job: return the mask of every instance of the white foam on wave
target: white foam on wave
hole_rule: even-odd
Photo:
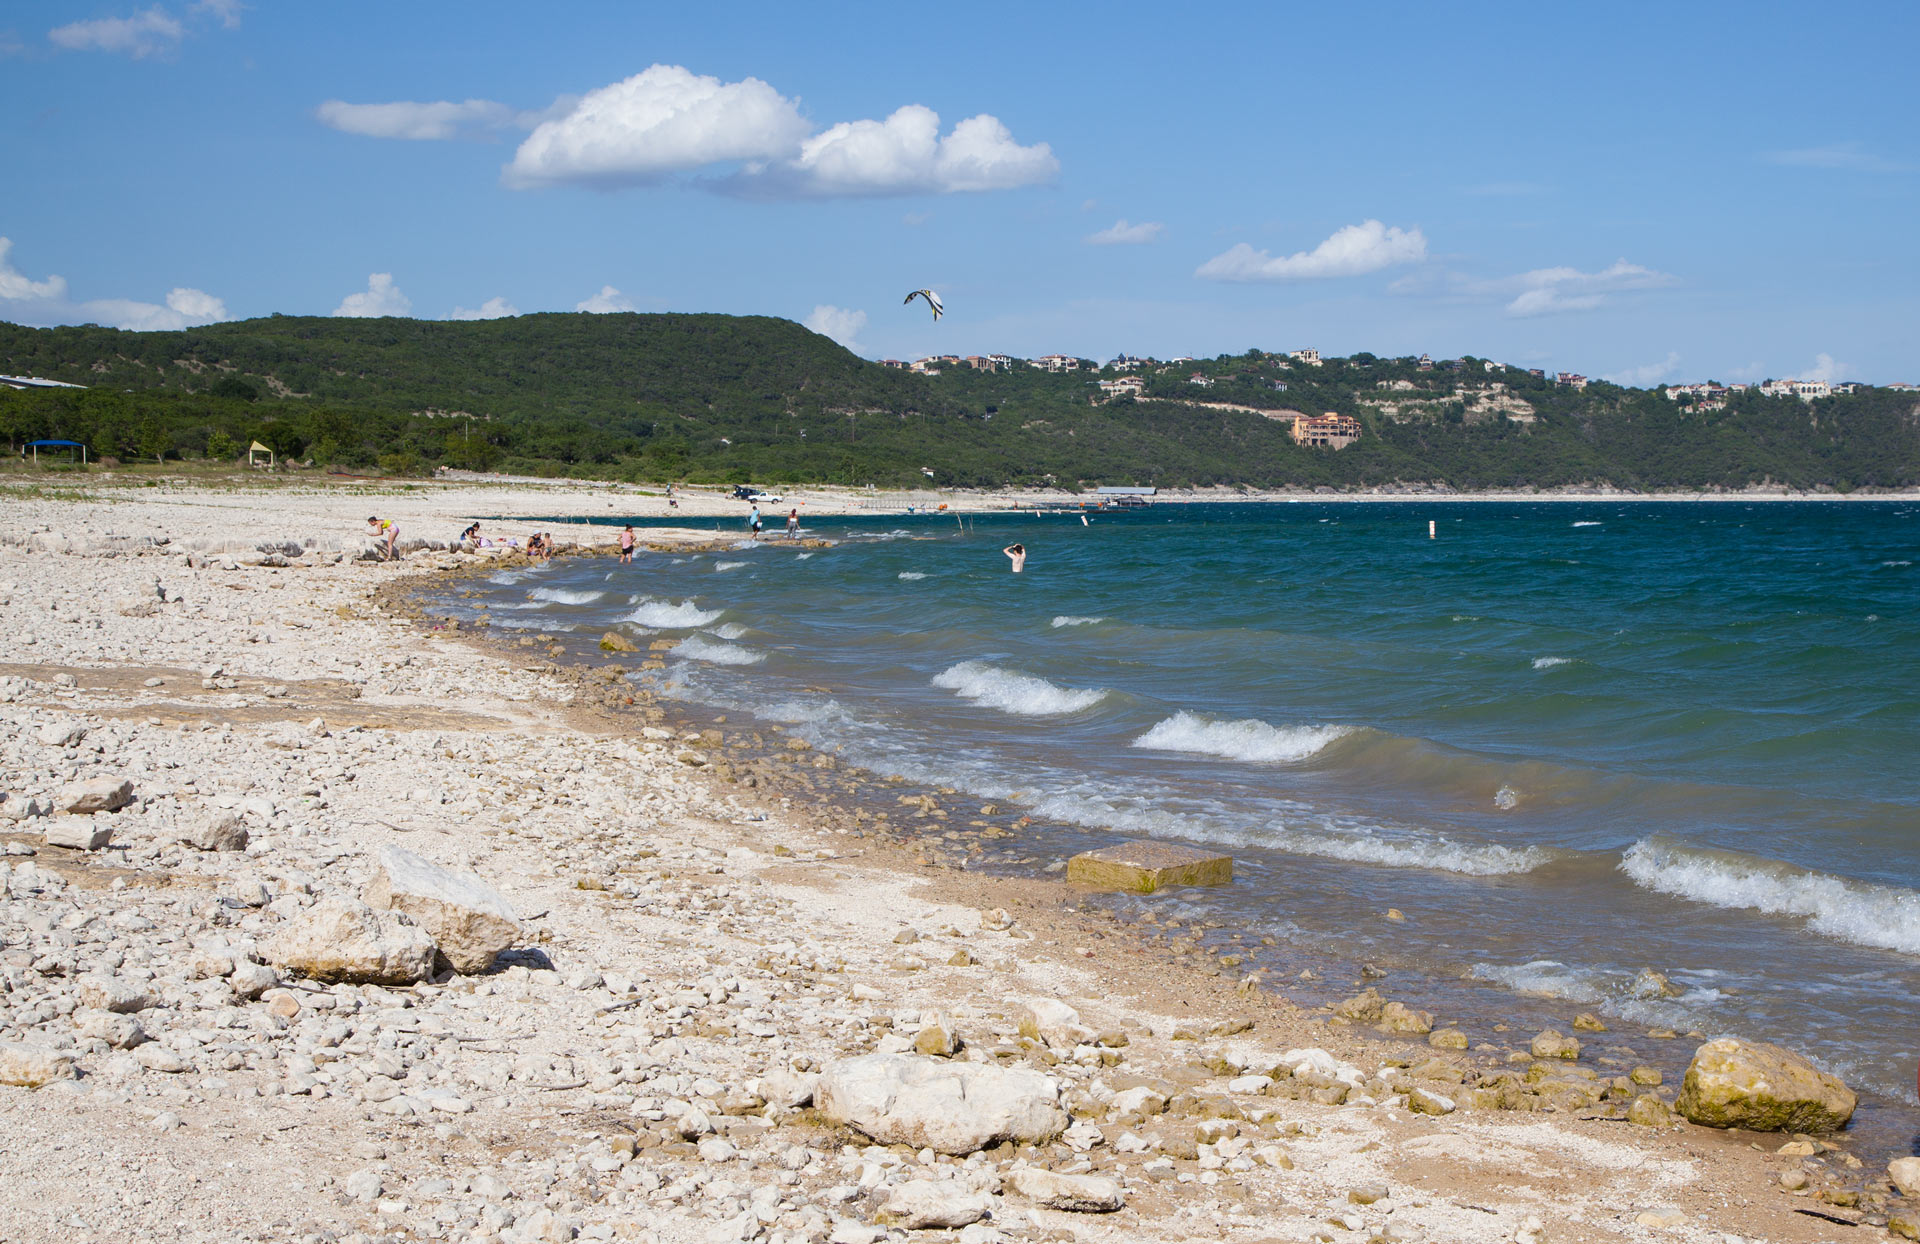
[[[981,661],[965,661],[950,667],[931,679],[933,686],[948,689],[978,705],[1021,716],[1042,716],[1077,712],[1092,707],[1108,694],[1107,689],[1076,689],[1060,687],[1036,676],[1005,669]]]
[[[923,580],[929,576],[923,572],[907,571],[903,571],[898,574],[898,579],[906,581],[912,581]]]
[[[575,590],[543,587],[533,589],[529,594],[530,599],[543,602],[572,605],[584,605],[600,599],[608,594],[603,590]]]
[[[744,637],[748,632],[748,628],[738,623],[727,623],[712,630],[712,634],[724,640],[736,640]]]
[[[1211,720],[1183,710],[1158,723],[1132,742],[1131,747],[1208,755],[1256,763],[1282,763],[1304,760],[1351,731],[1349,727],[1320,725],[1278,727],[1256,719],[1224,721]]]
[[[1053,618],[1050,625],[1054,628],[1075,627],[1093,625],[1105,621],[1105,617],[1097,616],[1067,615],[1060,615]]]
[[[1572,526],[1576,528],[1585,527],[1595,527],[1603,525],[1601,521],[1595,520],[1583,520],[1573,522]]]
[[[673,655],[714,664],[735,666],[756,664],[765,660],[767,653],[754,649],[709,639],[695,634],[683,640],[672,649]]]
[[[533,572],[526,570],[505,570],[487,576],[487,582],[502,586],[508,586],[520,582]]]
[[[1904,559],[1892,559],[1881,562],[1882,567],[1890,568],[1909,567],[1914,563],[1910,560]]]
[[[715,572],[723,572],[742,567],[748,563],[741,561],[717,561],[713,568]]]
[[[1711,986],[1686,987],[1676,999],[1642,987],[1641,977],[1603,968],[1573,966],[1554,960],[1537,960],[1517,965],[1475,964],[1468,972],[1469,978],[1494,984],[1520,994],[1595,1007],[1605,1015],[1652,1027],[1686,1028],[1708,1024],[1707,1012],[1726,995]]]
[[[675,603],[664,601],[649,601],[640,605],[626,619],[642,626],[658,629],[691,629],[708,625],[718,620],[725,610],[707,610],[701,608],[691,599]]]
[[[1852,944],[1920,955],[1920,893],[1902,888],[1875,885],[1803,869],[1780,861],[1689,848],[1653,839],[1641,839],[1624,853],[1618,868],[1642,888],[1723,908],[1805,918],[1811,932]]]
[[[1068,790],[1043,797],[1032,805],[1037,816],[1158,837],[1175,837],[1229,847],[1253,847],[1299,855],[1399,868],[1415,868],[1473,876],[1502,876],[1530,872],[1553,859],[1553,852],[1535,847],[1513,848],[1491,844],[1468,843],[1410,832],[1395,833],[1363,828],[1291,828],[1283,824],[1243,826],[1211,816],[1157,806],[1150,800]]]
[[[1542,670],[1570,664],[1573,659],[1557,656],[1535,657],[1531,663],[1533,669]]]
[[[815,555],[811,552],[799,552],[794,555],[796,560],[804,560],[809,559]]]

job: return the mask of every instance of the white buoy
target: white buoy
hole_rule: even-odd
[[[1429,536],[1431,540],[1437,538],[1436,524],[1435,520],[1429,520]]]

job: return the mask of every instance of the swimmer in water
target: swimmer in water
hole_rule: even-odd
[[[1022,544],[1016,543],[1006,547],[1003,551],[1010,559],[1012,572],[1017,574],[1022,572],[1027,558],[1027,552]]]

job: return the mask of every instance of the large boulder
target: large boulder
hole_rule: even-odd
[[[1007,1176],[1006,1185],[1009,1191],[1052,1209],[1076,1212],[1113,1212],[1124,1206],[1124,1191],[1116,1180],[1104,1176],[1063,1174],[1037,1167],[1023,1167],[1013,1171]]]
[[[477,877],[449,870],[402,848],[390,845],[380,848],[374,875],[365,896],[370,907],[404,913],[427,931],[449,963],[462,974],[485,971],[498,955],[525,936],[525,930],[505,897]]]
[[[1056,999],[1036,998],[1025,1003],[1018,1012],[1018,1030],[1021,1035],[1042,1042],[1052,1048],[1071,1048],[1079,1044],[1092,1041],[1095,1036],[1093,1030],[1082,1024],[1076,1009]]]
[[[964,1156],[1001,1141],[1042,1143],[1061,1133],[1069,1123],[1056,1081],[1036,1071],[897,1054],[873,1054],[840,1061],[828,1067],[817,1081],[814,1104],[829,1121],[847,1124],[881,1143],[909,1145]]]
[[[379,911],[353,899],[334,898],[317,903],[290,920],[264,949],[268,961],[294,974],[329,982],[404,984],[428,979],[433,973],[437,947],[430,936],[403,913]]]
[[[969,1188],[957,1181],[916,1179],[894,1186],[875,1215],[880,1221],[910,1230],[962,1228],[987,1217],[992,1207],[992,1197],[987,1193]]]
[[[0,1085],[37,1088],[57,1080],[74,1078],[71,1051],[0,1042]]]
[[[132,785],[130,780],[100,777],[71,783],[61,788],[54,798],[54,806],[60,812],[83,815],[95,813],[116,811],[132,802]]]
[[[1817,1068],[1798,1055],[1774,1045],[1724,1037],[1699,1046],[1687,1070],[1675,1108],[1689,1121],[1706,1126],[1764,1131],[1829,1132],[1845,1127],[1857,1106],[1857,1098],[1840,1079]]]

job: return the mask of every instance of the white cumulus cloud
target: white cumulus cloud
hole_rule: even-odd
[[[371,137],[408,140],[448,140],[466,137],[483,137],[514,125],[520,114],[506,105],[486,100],[412,102],[405,101],[371,104],[351,104],[337,99],[324,101],[316,110],[316,117],[325,125],[343,132]]]
[[[706,187],[754,197],[868,196],[1001,190],[1046,181],[1058,172],[1059,164],[1047,143],[1021,145],[998,118],[985,113],[962,120],[943,135],[938,113],[918,104],[906,105],[882,120],[845,121],[816,132],[797,102],[756,77],[730,83],[674,65],[656,64],[631,77],[559,103],[539,120],[503,172],[504,183],[517,189],[561,184],[609,187],[649,184],[705,169],[719,175],[704,180]],[[321,114],[327,124],[397,125],[395,117],[341,113],[346,108],[402,108],[398,105],[343,105],[331,100]]]
[[[803,322],[804,326],[816,333],[826,336],[850,350],[860,349],[856,338],[869,321],[865,311],[842,308],[826,304],[816,305]]]
[[[175,330],[230,319],[223,300],[196,288],[175,287],[161,304],[122,298],[98,299],[76,303],[69,301],[68,282],[55,274],[36,281],[17,271],[7,259],[12,246],[11,238],[0,238],[0,314],[21,323],[50,324],[91,323],[134,331]]]
[[[1160,222],[1146,222],[1131,224],[1123,217],[1112,226],[1089,235],[1085,240],[1091,245],[1133,245],[1150,243],[1156,240],[1164,229],[1164,224]]]
[[[1244,242],[1204,263],[1195,273],[1200,278],[1227,281],[1278,281],[1363,275],[1392,266],[1422,262],[1426,256],[1426,239],[1419,229],[1406,230],[1386,226],[1378,220],[1368,220],[1360,224],[1342,227],[1313,250],[1277,258]]]
[[[511,317],[521,314],[519,309],[502,295],[487,299],[477,310],[456,306],[448,315],[449,320],[480,320]]]
[[[636,305],[612,285],[607,284],[596,294],[576,304],[575,311],[598,314],[633,312],[637,310]]]
[[[373,317],[404,316],[411,310],[412,302],[395,284],[391,273],[372,273],[366,291],[348,295],[331,314],[335,317]]]
[[[755,77],[734,84],[694,74],[683,67],[656,64],[639,74],[585,94],[564,115],[540,123],[519,148],[503,176],[509,186],[524,187],[564,183],[610,186],[640,184],[719,162],[768,160],[790,154],[810,129],[795,104]]]
[[[802,142],[798,156],[781,167],[749,172],[735,184],[749,192],[788,191],[812,195],[882,195],[984,191],[1014,188],[1050,179],[1060,165],[1046,143],[1021,147],[1000,120],[986,113],[961,121],[943,137],[937,112],[920,105],[906,105],[882,121],[864,120],[839,123]]]
[[[1505,308],[1508,316],[1523,317],[1589,310],[1602,306],[1608,295],[1619,291],[1652,289],[1674,285],[1678,280],[1671,275],[1620,259],[1607,268],[1591,273],[1565,266],[1532,270],[1485,287],[1515,294]]]
[[[66,297],[67,283],[63,277],[51,275],[44,280],[36,282],[17,271],[7,258],[13,244],[10,238],[0,236],[0,298],[11,300],[58,300]]]
[[[1605,375],[1601,378],[1619,385],[1631,387],[1645,387],[1670,379],[1677,370],[1682,357],[1677,351],[1670,351],[1662,362],[1631,367]]]
[[[79,309],[86,318],[107,326],[133,331],[173,331],[230,319],[222,300],[198,289],[179,287],[169,292],[164,305],[124,299],[95,300],[81,304]]]
[[[121,53],[137,59],[173,50],[185,35],[184,26],[157,4],[148,10],[123,18],[104,18],[78,21],[51,29],[47,36],[54,45],[70,50]]]

